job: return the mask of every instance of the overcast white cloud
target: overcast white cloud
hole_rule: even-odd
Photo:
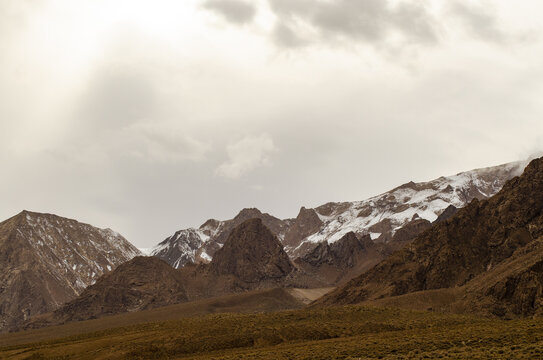
[[[543,48],[540,16],[543,6],[539,0],[508,1],[388,0],[185,0],[48,0],[38,1],[8,0],[0,2],[0,187],[2,220],[24,209],[52,212],[116,230],[139,246],[151,246],[179,228],[199,225],[209,218],[230,218],[243,207],[256,207],[280,217],[295,217],[300,206],[316,206],[329,201],[361,200],[411,180],[422,181],[468,169],[516,160],[543,148],[543,69]]]
[[[259,136],[247,136],[240,140],[227,146],[227,150],[228,160],[220,165],[216,170],[217,175],[232,179],[237,179],[249,172],[263,166],[269,166],[271,163],[271,157],[273,153],[277,151],[272,139],[268,134],[263,134]]]
[[[126,129],[126,137],[132,141],[128,150],[131,155],[152,161],[171,163],[179,163],[187,160],[197,162],[205,160],[206,155],[211,149],[211,144],[205,143],[183,134],[176,129],[165,124],[141,123],[135,123]]]

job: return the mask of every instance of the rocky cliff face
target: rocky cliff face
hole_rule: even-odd
[[[359,275],[372,266],[373,266],[390,254],[392,250],[389,245],[374,242],[369,235],[359,236],[352,232],[346,234],[343,238],[331,244],[325,242],[321,242],[305,255],[295,260],[296,265],[303,271],[322,283],[327,286],[335,286],[344,282],[355,276]]]
[[[318,267],[324,264],[336,266],[344,268],[349,268],[354,266],[358,260],[359,254],[365,252],[369,249],[374,248],[375,244],[368,235],[364,236],[360,239],[352,232],[346,234],[343,238],[333,244],[329,244],[325,242],[319,243],[315,248],[300,259],[302,261],[313,266]]]
[[[432,223],[424,219],[416,218],[411,221],[407,223],[402,227],[395,232],[390,241],[386,241],[395,250],[399,249],[406,245],[432,226]]]
[[[407,238],[411,238],[415,227],[421,228],[435,221],[439,222],[453,215],[456,208],[463,208],[473,199],[485,199],[497,193],[508,180],[521,173],[525,165],[524,161],[499,166],[469,171],[423,183],[410,182],[385,193],[363,201],[338,203],[328,203],[313,209],[302,208],[295,219],[281,220],[256,209],[244,209],[233,219],[225,221],[209,220],[198,229],[191,229],[178,232],[161,243],[154,249],[153,254],[178,268],[189,262],[201,263],[210,261],[217,250],[221,248],[232,229],[246,220],[259,217],[267,227],[279,238],[291,259],[303,257],[321,242],[334,243],[351,231],[360,236],[369,234],[373,240],[383,243],[390,243],[398,232],[396,239],[405,246]]]
[[[300,210],[298,215],[286,233],[285,237],[283,242],[286,250],[289,252],[293,252],[301,243],[305,239],[309,236],[318,232],[322,228],[324,224],[315,210],[302,207]]]
[[[470,281],[463,288],[463,298],[460,304],[452,304],[457,306],[462,305],[461,309],[467,312],[469,311],[494,315],[501,317],[512,318],[519,316],[543,316],[543,238],[538,239],[518,250],[509,258]]]
[[[72,220],[53,215],[24,211],[0,224],[0,264],[2,271],[0,278],[0,331],[5,331],[34,315],[54,310],[66,302],[76,297],[89,285],[95,282],[97,278],[139,254],[138,250],[119,234],[109,229],[103,230]]]
[[[466,207],[460,210],[448,220],[437,224],[418,237],[412,244],[397,252],[373,268],[322,299],[321,304],[345,304],[427,290],[473,285],[472,292],[480,291],[485,296],[491,296],[496,300],[514,303],[516,298],[533,312],[541,305],[541,281],[537,280],[543,276],[539,262],[541,258],[541,246],[536,246],[543,238],[543,158],[534,160],[529,164],[522,176],[514,178],[507,183],[500,192],[488,200],[474,200]],[[507,271],[508,277],[500,277],[507,269],[514,268],[511,261],[525,253],[518,262],[514,272]],[[484,276],[488,276],[487,281],[479,281]],[[526,296],[530,299],[526,301],[519,298]],[[522,285],[522,291],[515,290]],[[524,308],[522,313],[529,313]]]
[[[447,220],[456,214],[458,210],[454,205],[449,205],[438,217],[433,223],[436,224]]]
[[[255,218],[246,221],[232,230],[224,246],[216,252],[212,262],[210,264],[211,271],[218,275],[234,275],[243,282],[252,283],[257,283],[265,279],[280,279],[285,277],[293,271],[293,267],[288,256],[285,252],[281,243],[273,233],[263,224],[261,219]]]

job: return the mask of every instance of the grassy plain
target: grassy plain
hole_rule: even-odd
[[[214,314],[159,322],[117,327],[39,342],[0,347],[0,357],[8,359],[394,359],[398,358],[421,359],[543,359],[543,319],[539,318],[508,321],[470,316],[363,306],[346,306],[318,309],[304,309],[258,314]]]

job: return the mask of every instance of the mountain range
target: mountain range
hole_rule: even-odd
[[[369,235],[375,242],[390,243],[396,233],[414,220],[425,220],[427,225],[436,220],[449,208],[447,215],[456,208],[462,208],[474,199],[486,199],[497,193],[508,180],[521,173],[527,162],[515,162],[492,167],[472,170],[455,175],[419,183],[410,182],[377,196],[362,201],[333,203],[328,203],[313,209],[302,207],[296,218],[282,220],[257,209],[244,209],[232,219],[224,221],[212,219],[208,220],[198,228],[191,228],[178,231],[158,244],[151,250],[150,254],[160,258],[177,269],[188,263],[207,263],[222,246],[230,231],[244,221],[251,218],[260,218],[263,222],[282,242],[288,255],[293,259],[307,255],[321,242],[334,243],[348,233],[353,232],[360,236]],[[401,240],[399,235],[395,240]]]
[[[33,319],[24,326],[32,328],[72,321],[91,319],[114,314],[144,310],[184,302],[259,289],[268,289],[282,287],[291,287],[299,282],[308,280],[293,265],[278,239],[258,218],[247,220],[232,230],[223,247],[217,251],[213,260],[208,264],[186,266],[180,269],[175,269],[159,258],[138,256],[98,279],[96,283],[90,286],[77,298],[69,302],[49,315]],[[317,283],[310,283],[310,287],[317,287]]]
[[[430,308],[437,303],[432,297],[439,299],[439,305],[451,311],[484,313],[509,317],[539,314],[543,311],[543,158],[531,162],[521,176],[510,179],[497,194],[485,200],[473,199],[468,206],[455,211],[451,204],[443,216],[437,216],[432,225],[417,217],[396,231],[389,242],[399,236],[403,238],[401,230],[410,225],[420,230],[413,240],[407,241],[398,251],[388,248],[391,254],[384,254],[387,244],[371,237],[350,232],[333,242],[321,241],[309,252],[293,261],[286,252],[284,246],[259,217],[246,220],[231,230],[222,247],[218,249],[210,263],[189,264],[179,269],[175,269],[156,257],[138,257],[99,279],[96,284],[89,286],[80,296],[48,315],[26,323],[25,327],[38,327],[157,307],[257,289],[278,288],[322,288],[333,282],[340,283],[339,287],[316,301],[312,306],[340,305],[394,299],[404,296],[408,304],[414,304],[413,294],[425,297],[423,303]],[[347,274],[356,277],[342,285],[338,278],[348,280]],[[358,277],[352,268],[362,273]]]
[[[317,301],[317,305],[349,304],[381,299],[394,298],[395,304],[414,304],[423,297],[428,307],[438,298],[440,307],[461,312],[481,312],[493,315],[511,317],[543,314],[543,158],[531,161],[521,176],[508,181],[501,191],[487,200],[474,200],[466,207],[458,211],[453,217],[430,228],[409,245],[397,252],[368,271]]]
[[[145,257],[122,236],[109,229],[104,230],[54,215],[24,211],[0,224],[0,245],[5,273],[0,279],[1,331],[18,328],[23,323],[30,327],[81,320],[259,289],[284,288],[322,288],[340,285],[337,290],[317,302],[315,306],[376,300],[427,291],[465,287],[473,294],[469,301],[475,308],[486,301],[489,293],[505,292],[510,297],[507,280],[498,287],[498,278],[487,272],[510,260],[515,276],[535,287],[535,300],[539,293],[524,265],[529,263],[537,268],[539,258],[524,245],[538,249],[535,234],[502,230],[493,219],[492,226],[477,217],[493,217],[497,210],[489,210],[481,216],[482,208],[503,207],[504,198],[526,165],[523,161],[465,172],[423,183],[410,182],[378,196],[359,202],[328,203],[313,209],[302,207],[296,218],[283,220],[255,209],[243,209],[234,219],[223,221],[210,219],[197,229],[180,230],[157,245],[152,252],[153,257]],[[474,280],[483,275],[495,280],[496,286],[483,292]],[[492,313],[519,314],[517,310],[498,308],[504,304],[500,303]],[[481,227],[495,229],[475,238],[469,237]],[[527,206],[530,195],[524,186],[523,202],[514,206]],[[498,231],[503,231],[510,236],[497,241]],[[513,219],[504,218],[497,221],[500,226]],[[483,243],[489,238],[495,239],[493,245]],[[523,223],[529,230],[538,224]],[[527,171],[523,178],[530,177],[534,170]],[[443,241],[449,231],[455,236]],[[507,206],[502,214],[513,214]],[[525,220],[526,213],[514,215]],[[456,228],[450,226],[459,222]]]

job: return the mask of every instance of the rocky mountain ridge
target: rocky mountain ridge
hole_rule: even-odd
[[[233,228],[223,246],[216,253],[210,263],[195,264],[190,263],[180,269],[175,269],[156,257],[138,257],[118,267],[115,271],[100,278],[95,285],[90,286],[77,298],[49,315],[32,319],[24,326],[32,328],[100,317],[130,311],[138,311],[168,305],[254,290],[277,288],[323,288],[342,283],[374,266],[394,251],[394,245],[372,241],[370,235],[360,236],[351,231],[334,243],[321,242],[304,256],[292,261],[284,250],[284,246],[260,218],[252,218]],[[396,233],[392,244],[403,244],[432,225],[426,220],[416,219],[409,224],[413,228],[405,227]]]
[[[333,203],[316,209],[302,209],[298,218],[284,221],[254,209],[246,209],[228,223],[210,220],[199,229],[176,232],[175,239],[191,238],[195,244],[194,258],[213,246],[217,246],[209,263],[203,261],[196,263],[188,256],[186,265],[176,270],[155,257],[137,257],[104,276],[86,289],[76,298],[49,315],[26,324],[31,327],[81,320],[129,311],[137,311],[182,302],[247,291],[279,287],[314,288],[342,284],[353,277],[357,277],[316,303],[319,304],[340,304],[372,300],[430,290],[469,287],[473,304],[482,304],[491,297],[499,304],[523,302],[522,311],[536,313],[541,299],[541,282],[538,274],[541,257],[533,252],[543,247],[534,245],[543,240],[542,207],[543,162],[532,161],[521,178],[514,177],[494,196],[481,201],[472,191],[473,201],[461,210],[451,203],[429,221],[416,212],[395,228],[395,221],[403,217],[379,219],[369,230],[379,230],[382,234],[377,238],[372,231],[349,231],[338,239],[315,242],[307,241],[316,227],[328,227],[325,216],[332,218],[338,211]],[[405,194],[406,189],[415,193],[403,198],[404,205],[417,204],[421,210],[432,212],[438,206],[429,206],[436,201],[440,204],[447,193],[450,199],[459,199],[455,194],[471,192],[461,192],[447,181],[438,179],[440,184],[406,184],[370,201],[376,203],[386,200],[390,210],[397,206],[389,195]],[[285,252],[285,240],[291,243],[297,236],[305,236],[306,243],[313,245],[294,260]],[[507,260],[512,262],[505,278],[491,273],[494,268],[502,268]],[[341,209],[340,213],[351,212],[358,206],[366,206],[368,202],[350,203],[348,210]],[[498,170],[512,176],[518,168],[507,166]],[[489,275],[488,280],[473,286],[481,274]],[[516,312],[512,305],[501,311],[498,306],[494,312]],[[497,170],[492,168],[477,172],[479,177]],[[376,208],[370,208],[372,212],[367,211],[356,218],[368,218]],[[393,214],[414,211],[410,205]],[[484,184],[499,184],[498,180],[490,178]],[[510,284],[521,287],[522,292],[517,294]],[[480,181],[461,173],[462,178]],[[282,238],[277,237],[274,232],[281,232]],[[204,249],[202,244],[212,243]],[[221,239],[219,243],[210,239]],[[528,244],[535,250],[528,250]]]
[[[61,323],[88,319],[125,312],[143,310],[177,303],[254,290],[291,286],[298,281],[306,281],[298,273],[276,236],[264,225],[261,219],[256,218],[245,221],[233,229],[224,245],[209,264],[189,265],[179,269],[175,269],[156,257],[137,257],[98,279],[97,283],[90,286],[78,297],[50,314],[32,319],[24,327],[32,328]]]
[[[516,177],[507,182],[500,192],[487,200],[475,200],[447,220],[437,224],[420,235],[414,242],[355,279],[319,300],[319,304],[347,304],[443,289],[454,289],[462,294],[453,306],[474,309],[478,307],[499,316],[509,314],[524,316],[543,313],[543,193],[543,158],[532,161],[520,177]]]
[[[77,296],[88,286],[94,283],[99,277],[141,253],[119,234],[109,229],[101,229],[69,219],[54,215],[24,211],[0,224],[0,265],[3,271],[0,277],[0,331],[4,331],[34,315],[51,311]]]
[[[151,255],[159,257],[173,266],[179,268],[190,262],[199,263],[207,263],[222,246],[229,233],[233,228],[249,218],[261,218],[266,226],[280,239],[291,259],[303,257],[321,242],[334,243],[351,231],[359,236],[369,235],[373,241],[384,243],[390,243],[398,231],[415,220],[424,220],[430,223],[452,215],[455,208],[463,208],[473,199],[486,199],[498,192],[507,181],[522,172],[526,162],[516,162],[492,167],[472,170],[422,183],[409,182],[390,191],[363,201],[335,203],[328,203],[313,209],[302,207],[295,219],[279,219],[255,209],[243,209],[234,219],[223,221],[210,219],[197,229],[180,230],[160,243],[151,251]]]
[[[468,206],[457,211],[450,207],[446,216],[431,226],[428,220],[416,218],[410,222],[413,232],[422,231],[414,241],[347,283],[316,301],[313,306],[347,304],[445,289],[463,293],[461,303],[457,304],[459,296],[450,296],[449,306],[464,307],[469,303],[471,309],[484,308],[499,316],[508,314],[521,316],[543,314],[543,175],[543,158],[532,161],[521,176],[511,179],[497,194],[486,200],[473,200]],[[119,267],[85,290],[81,296],[49,315],[27,323],[27,327],[36,327],[98,317],[122,312],[138,310],[243,291],[276,287],[299,287],[301,283],[308,288],[317,287],[327,280],[322,269],[349,269],[365,263],[361,258],[388,244],[372,240],[370,235],[360,237],[352,231],[333,243],[321,242],[306,255],[292,262],[277,237],[257,218],[252,218],[233,228],[224,244],[209,264],[189,265],[179,269],[173,269],[160,260],[152,257],[139,257]],[[392,237],[404,237],[399,230]],[[122,306],[108,306],[111,301]]]

